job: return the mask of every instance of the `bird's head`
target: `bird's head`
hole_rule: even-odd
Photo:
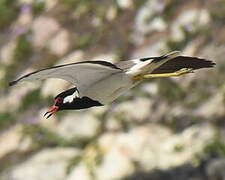
[[[91,98],[84,96],[85,97],[80,97],[77,88],[72,88],[70,89],[65,91],[59,94],[55,97],[55,100],[54,105],[43,115],[46,116],[46,114],[48,119],[50,116],[58,111],[63,110],[76,110],[88,108],[95,106],[102,106],[102,104],[97,101],[91,99]]]

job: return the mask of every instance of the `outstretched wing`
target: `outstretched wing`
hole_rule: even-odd
[[[61,65],[48,68],[33,72],[25,75],[16,80],[9,83],[10,87],[11,86],[23,81],[28,81],[41,80],[49,78],[56,78],[63,79],[73,84],[79,89],[79,87],[87,87],[92,84],[112,74],[117,73],[122,71],[122,70],[113,64],[109,62],[103,61],[85,61],[83,62],[73,63],[69,64]]]
[[[215,63],[209,60],[199,58],[195,57],[182,56],[178,56],[166,62],[153,71],[152,74],[169,73],[171,73],[179,70],[183,68],[191,68],[194,70],[204,68],[210,68],[214,67]]]

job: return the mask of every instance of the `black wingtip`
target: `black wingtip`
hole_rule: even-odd
[[[197,69],[204,68],[212,68],[216,66],[216,63],[210,60],[207,60],[201,59],[202,61],[202,67],[197,68]]]
[[[210,61],[211,63],[211,67],[217,66],[216,65],[216,63],[212,61]]]
[[[17,82],[18,81],[12,81],[11,83],[10,81],[8,85],[11,86],[15,85]]]
[[[198,57],[180,56],[178,56],[176,57],[170,61],[168,61],[162,65],[158,68],[153,71],[152,74],[168,73],[172,73],[178,71],[183,68],[190,68],[194,70],[196,70],[204,68],[214,68],[216,65],[216,63],[210,60],[198,58]]]

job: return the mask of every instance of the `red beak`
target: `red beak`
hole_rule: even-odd
[[[44,116],[49,115],[45,118],[47,119],[53,114],[59,110],[59,107],[54,105],[54,106],[51,107],[44,115]]]

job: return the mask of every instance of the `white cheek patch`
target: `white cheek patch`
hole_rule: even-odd
[[[79,98],[78,90],[77,92],[76,90],[73,94],[68,96],[64,98],[63,103],[72,103],[73,102],[75,98]]]

